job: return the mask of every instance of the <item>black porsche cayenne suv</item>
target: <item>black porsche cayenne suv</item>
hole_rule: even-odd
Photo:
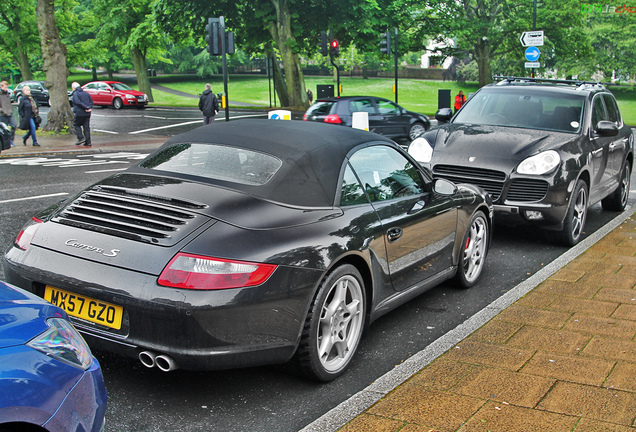
[[[458,183],[473,183],[487,190],[494,201],[496,218],[516,222],[520,220],[556,230],[562,243],[573,246],[582,238],[588,207],[600,201],[604,210],[621,211],[627,206],[634,155],[634,140],[631,128],[625,125],[613,94],[600,83],[508,77],[497,77],[500,81],[482,88],[453,116],[449,109],[439,110],[435,118],[443,124],[439,128],[428,131],[410,145],[409,151],[417,160],[429,166],[435,177],[445,178]]]

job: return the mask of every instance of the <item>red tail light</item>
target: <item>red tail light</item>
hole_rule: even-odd
[[[330,114],[325,117],[324,122],[327,123],[340,124],[343,122],[337,114]]]
[[[187,289],[210,290],[256,286],[266,281],[276,269],[276,265],[229,260],[182,253],[178,253],[163,270],[158,280],[159,285]]]
[[[307,121],[308,115],[305,113],[303,116],[303,121]]]
[[[31,243],[34,236],[40,225],[43,221],[35,217],[33,217],[31,221],[24,225],[17,237],[14,243],[17,247],[23,250],[27,250]]]

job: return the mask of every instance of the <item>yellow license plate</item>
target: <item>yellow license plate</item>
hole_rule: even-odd
[[[65,310],[71,316],[119,330],[121,326],[123,314],[123,307],[76,294],[47,285],[45,289],[44,299]]]

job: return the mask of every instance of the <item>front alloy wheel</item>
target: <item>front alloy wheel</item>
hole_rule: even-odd
[[[420,122],[416,122],[410,127],[409,132],[409,137],[412,141],[417,138],[421,136],[426,132],[426,128],[424,124]]]
[[[588,196],[586,183],[579,179],[578,181],[569,206],[561,233],[561,241],[567,246],[574,246],[580,241],[584,228],[586,220],[588,203]]]
[[[122,108],[123,106],[123,101],[119,98],[115,98],[113,101],[113,107],[118,110]]]
[[[363,332],[365,320],[365,293],[363,280],[359,272],[354,266],[347,264],[337,268],[325,278],[320,287],[307,317],[297,355],[302,372],[308,377],[322,381],[331,381],[342,374],[354,356]]]
[[[459,285],[464,288],[468,288],[474,285],[478,279],[484,267],[486,255],[488,250],[489,230],[488,224],[484,215],[482,212],[478,212],[472,218],[463,241],[463,253],[459,262],[456,276],[456,280]]]

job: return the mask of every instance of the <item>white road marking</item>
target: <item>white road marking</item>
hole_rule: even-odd
[[[55,193],[57,194],[40,195],[36,196],[19,198],[0,201],[0,203],[5,203],[22,201],[29,200],[45,198],[53,197],[58,196],[68,195],[68,193]]]
[[[102,173],[108,172],[112,172],[123,171],[127,169],[128,168],[120,168],[118,169],[104,170],[86,171],[85,170],[85,174]]]
[[[96,129],[92,131],[97,132],[110,134],[117,135],[119,134],[119,132],[103,130]]]
[[[129,134],[139,134],[158,130],[171,128],[188,125],[193,124],[202,123],[203,119],[198,120],[186,122],[170,125],[163,126],[142,130],[137,131],[129,132]],[[236,116],[232,117],[232,120],[241,118],[260,117],[265,117],[267,114],[253,114],[255,115],[250,115]],[[215,121],[225,121],[225,118],[220,118]]]

